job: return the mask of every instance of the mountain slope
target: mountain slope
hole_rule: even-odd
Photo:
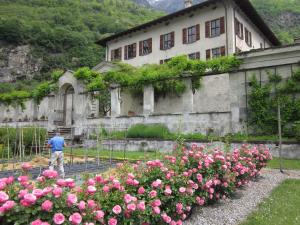
[[[279,38],[283,43],[292,43],[294,38],[300,37],[300,0],[251,0],[256,9],[273,30]],[[184,8],[184,0],[148,0],[149,2],[155,9],[162,10],[169,13],[180,10],[180,9]],[[194,0],[192,4],[197,4],[206,0]]]
[[[41,71],[43,75],[54,68],[74,69],[81,66],[93,66],[98,63],[103,59],[104,51],[94,42],[102,37],[137,25],[158,17],[163,14],[136,4],[129,0],[29,0],[0,0],[0,66],[6,63],[1,63],[2,58],[6,58],[1,53],[1,49],[7,46],[17,46],[29,44],[33,46],[32,55],[43,60]],[[144,0],[138,0],[141,4]]]

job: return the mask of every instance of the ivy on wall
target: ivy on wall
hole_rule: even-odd
[[[233,56],[216,58],[208,61],[195,60],[191,60],[184,56],[173,57],[169,62],[162,65],[151,64],[140,67],[134,67],[120,62],[116,63],[116,69],[105,73],[100,73],[93,71],[87,67],[79,68],[74,74],[75,78],[84,82],[88,91],[93,92],[97,91],[98,92],[97,96],[104,95],[109,99],[109,94],[104,94],[109,92],[110,86],[116,84],[131,90],[133,94],[142,94],[144,86],[151,84],[154,86],[156,96],[167,95],[165,94],[171,93],[179,95],[183,93],[187,88],[183,80],[186,74],[191,77],[193,90],[199,89],[201,85],[201,78],[206,72],[219,73],[227,72],[234,69],[238,68],[241,63],[242,62]],[[42,99],[57,89],[57,82],[62,75],[64,71],[60,70],[57,70],[52,72],[50,81],[45,81],[36,86],[32,91],[14,91],[0,94],[0,103],[8,105],[20,105],[24,107],[24,101],[29,98],[32,98],[38,105]]]
[[[300,100],[299,96],[300,92],[300,69],[293,73],[291,77],[283,81],[282,76],[278,74],[269,73],[269,83],[261,85],[258,81],[255,76],[252,77],[251,82],[251,87],[248,104],[249,103],[248,124],[255,134],[276,134],[278,129],[277,126],[277,105],[279,101],[281,107],[281,111],[283,131],[284,135],[288,137],[294,137],[299,129],[300,113]]]

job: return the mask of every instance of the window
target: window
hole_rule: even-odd
[[[151,53],[152,53],[152,38],[146,40],[140,41],[139,46],[139,55],[142,56],[147,55]]]
[[[160,49],[162,50],[166,50],[171,48],[174,47],[174,34],[176,33],[172,32],[171,33],[165,34],[160,36]]]
[[[245,41],[249,47],[252,47],[252,35],[250,31],[249,32],[247,28],[245,28]]]
[[[125,50],[124,55],[125,53],[124,58],[126,60],[131,59],[136,57],[136,43],[133,44],[125,46]]]
[[[167,58],[169,59],[161,60],[160,59],[160,64],[162,64],[166,63],[172,59],[173,58]]]
[[[211,37],[219,36],[220,34],[220,19],[215,20],[211,21]]]
[[[221,53],[220,48],[215,48],[213,49],[212,50],[212,58],[216,58],[221,56]]]
[[[222,17],[211,21],[207,21],[205,24],[205,33],[206,38],[209,38],[218,36],[224,33],[225,33],[225,17]]]
[[[220,47],[206,50],[206,59],[208,60],[212,58],[216,58],[221,56],[225,56],[226,54],[226,50],[225,46]]]
[[[196,60],[200,59],[200,52],[194,52],[196,53],[192,53],[188,55],[189,59],[194,60],[198,59]]]
[[[235,32],[238,37],[242,39],[244,38],[243,25],[240,21],[239,23],[239,20],[235,18]]]
[[[112,61],[122,60],[122,48],[118,48],[118,49],[111,50],[111,61]]]
[[[188,43],[192,43],[196,41],[196,26],[191,26],[193,27],[189,27],[187,31],[188,31]]]

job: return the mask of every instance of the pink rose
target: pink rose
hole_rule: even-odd
[[[65,216],[61,213],[56,213],[53,218],[53,222],[58,225],[59,225],[63,224],[65,220]]]
[[[153,206],[151,207],[156,207],[161,205],[161,201],[159,199],[155,199],[157,200],[153,201],[151,205]]]
[[[88,207],[88,208],[92,209],[96,208],[97,205],[94,200],[89,200],[87,201]]]
[[[46,170],[43,172],[43,176],[47,177],[45,178],[53,179],[58,177],[58,175],[57,171],[53,170]]]
[[[104,218],[104,212],[101,210],[99,210],[95,212],[95,216],[96,220],[100,221],[101,220]]]
[[[157,196],[157,192],[154,190],[152,190],[149,194],[151,198],[153,198]]]
[[[179,190],[180,193],[185,193],[186,192],[186,188],[182,187],[180,187]]]
[[[89,194],[93,194],[97,191],[96,187],[92,186],[88,186],[87,191]]]
[[[75,225],[79,225],[81,223],[82,219],[81,215],[78,213],[73,213],[69,218],[69,222],[70,220],[71,224]]]
[[[110,218],[108,222],[109,225],[117,225],[117,221],[118,223],[117,219],[113,218]]]
[[[0,181],[0,190],[4,190],[5,189],[7,185],[6,182],[2,181]]]
[[[52,208],[53,207],[53,203],[49,200],[47,200],[43,202],[41,206],[42,210],[49,212]]]
[[[137,207],[140,211],[144,211],[146,207],[145,208],[145,203],[146,202],[142,201],[137,204]]]
[[[112,208],[114,209],[112,209],[115,214],[120,214],[122,212],[122,208],[118,205],[117,205]]]
[[[4,211],[8,211],[12,209],[16,204],[14,201],[7,201],[1,206],[6,210]]]
[[[38,198],[42,197],[44,193],[43,194],[43,190],[39,189],[35,189],[32,191],[32,195],[33,194]]]
[[[84,201],[80,201],[78,207],[80,210],[81,211],[83,211],[86,207],[86,203]]]
[[[77,203],[77,196],[74,194],[69,194],[67,197],[67,204],[70,206],[75,205],[73,204]]]
[[[36,220],[32,222],[31,221],[31,225],[42,225],[42,221],[39,219]]]
[[[66,185],[66,181],[63,179],[58,179],[56,182],[57,185],[61,187],[65,187]]]
[[[24,197],[24,201],[29,204],[31,205],[35,203],[37,199],[38,198],[34,195],[29,193],[30,194],[25,194]]]
[[[2,203],[6,202],[9,198],[9,197],[5,192],[1,191],[0,192],[0,203]]]
[[[128,212],[129,210],[131,212],[136,210],[136,205],[133,203],[131,203],[127,205]]]
[[[103,192],[108,193],[110,189],[108,185],[104,185],[106,186],[103,186]]]
[[[90,178],[87,183],[88,185],[93,186],[97,183],[96,182],[94,179]]]
[[[52,192],[55,198],[59,198],[62,194],[63,191],[62,188],[58,187],[56,188],[52,191]]]
[[[33,166],[29,163],[23,163],[22,166],[21,166],[24,171],[27,171],[31,169],[32,167]]]
[[[144,187],[140,187],[138,190],[138,194],[144,194],[145,192],[145,191]]]
[[[154,214],[160,214],[160,212],[161,212],[159,207],[153,207],[153,210]]]

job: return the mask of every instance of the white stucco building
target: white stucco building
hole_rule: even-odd
[[[177,12],[173,13],[141,25],[100,40],[98,43],[106,48],[106,61],[113,61],[118,60],[136,66],[141,66],[145,64],[162,63],[175,56],[184,54],[192,58],[196,58],[204,60],[223,55],[228,55],[243,51],[248,51],[252,49],[266,48],[279,45],[281,44],[270,29],[265,23],[248,0],[209,0],[191,7],[191,0],[185,0],[186,8]]]

